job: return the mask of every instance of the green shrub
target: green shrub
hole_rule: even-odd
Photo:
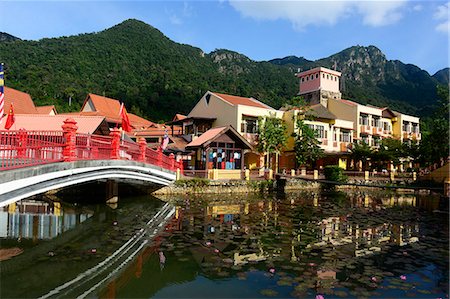
[[[324,170],[325,179],[329,181],[342,182],[347,182],[347,176],[343,174],[343,169],[336,165],[329,165],[325,167]]]

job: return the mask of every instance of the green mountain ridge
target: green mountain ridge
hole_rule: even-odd
[[[324,59],[313,61],[293,56],[269,61],[254,61],[242,54],[224,49],[219,49],[207,54],[197,47],[173,42],[157,29],[139,20],[127,20],[108,29],[98,32],[58,38],[45,38],[38,41],[26,41],[18,39],[0,43],[0,61],[5,63],[5,85],[31,94],[37,104],[55,104],[59,111],[77,111],[88,93],[94,93],[118,99],[124,102],[130,111],[155,121],[171,119],[175,113],[188,113],[207,90],[248,97],[254,97],[269,105],[278,108],[298,93],[298,79],[294,76],[298,68],[306,69],[316,66],[332,67],[336,61],[337,69],[344,73],[344,98],[381,106],[389,105],[402,112],[422,115],[431,104],[436,102],[435,86],[443,76],[434,78],[416,66],[406,65],[398,61],[387,61],[382,53],[375,47],[353,47]],[[72,97],[72,107],[68,106],[68,97]],[[423,98],[417,98],[416,93],[422,94]]]

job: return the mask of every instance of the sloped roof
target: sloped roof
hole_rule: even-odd
[[[180,114],[176,114],[172,120],[173,121],[182,120],[186,118],[187,118],[187,116]]]
[[[15,121],[11,130],[20,130],[18,129],[35,130],[61,131],[65,120],[71,118],[77,122],[76,126],[78,126],[77,133],[93,134],[99,127],[103,134],[109,134],[109,129],[104,117],[98,116],[81,116],[71,115],[70,117],[67,115],[55,115],[33,114],[15,114]],[[3,129],[6,121],[6,116],[0,122],[0,128]]]
[[[382,109],[382,117],[387,118],[392,118],[396,116],[396,115],[390,108],[386,107],[385,107],[383,108]]]
[[[137,128],[141,127],[145,127],[149,126],[153,124],[153,122],[131,113],[128,113],[129,119],[133,127]]]
[[[108,122],[117,123],[121,124],[121,119],[119,115],[120,107],[121,104],[118,100],[90,93],[89,93],[85,101],[81,110],[78,114],[81,115],[91,116],[95,115],[100,116],[104,116]],[[154,123],[132,113],[127,112],[132,126],[135,128],[149,126]],[[83,111],[90,98],[90,100],[94,107],[95,111]]]
[[[5,101],[4,105],[5,113],[8,113],[11,103],[13,103],[14,113],[21,114],[33,114],[38,113],[33,101],[30,95],[24,92],[5,86],[4,87],[5,96],[4,97]]]
[[[210,129],[192,141],[187,145],[186,144],[186,149],[191,148],[193,148],[205,146],[212,142],[217,138],[223,134],[228,133],[226,132],[231,131],[236,137],[238,139],[246,146],[250,149],[252,148],[252,147],[248,141],[241,135],[231,126],[225,126],[223,127],[218,127]]]
[[[306,115],[314,116],[318,118],[327,119],[337,119],[337,117],[327,109],[327,108],[320,104],[315,104],[317,105],[311,105],[307,112],[306,110]]]
[[[340,101],[351,106],[357,106],[358,104],[358,103],[348,100],[342,99],[338,100]]]
[[[275,110],[275,109],[253,98],[249,98],[231,95],[218,93],[214,92],[210,92],[213,94],[227,102],[235,106],[238,105],[242,105],[255,107]]]
[[[82,111],[84,110],[86,105],[89,100],[90,99],[94,107],[94,111],[95,111],[106,117],[108,119],[114,119],[118,120],[119,118],[120,103],[118,100],[90,93],[89,93],[85,101],[81,110],[82,113],[88,111]]]
[[[170,142],[165,150],[165,151],[176,152],[184,152],[186,151],[186,147],[188,143],[184,138],[177,136],[171,136],[169,137],[172,142]]]
[[[37,106],[36,109],[38,114],[48,114],[48,115],[54,110],[56,115],[56,109],[54,105],[49,105],[45,106]]]

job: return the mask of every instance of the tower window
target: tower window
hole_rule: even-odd
[[[310,75],[310,80],[313,80],[314,79],[313,75]]]
[[[316,73],[315,78],[318,79],[319,75],[320,74]]]
[[[328,73],[327,75],[327,79],[330,79]]]
[[[323,78],[325,78],[325,74],[324,73],[322,74]]]

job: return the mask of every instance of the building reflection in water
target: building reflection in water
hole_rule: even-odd
[[[418,241],[420,227],[416,221],[390,221],[388,216],[380,223],[360,223],[347,214],[349,210],[356,212],[361,209],[360,216],[365,214],[368,208],[374,211],[399,206],[421,207],[428,210],[436,209],[437,202],[432,202],[428,199],[423,201],[412,194],[385,197],[373,196],[362,193],[356,193],[346,197],[348,208],[339,212],[335,210],[324,213],[319,208],[324,204],[320,196],[316,194],[290,199],[286,203],[275,199],[252,201],[227,200],[210,201],[200,209],[191,206],[189,200],[176,207],[174,219],[166,226],[165,233],[194,232],[197,227],[201,232],[195,241],[189,238],[189,251],[198,267],[187,281],[194,280],[200,268],[207,277],[209,268],[201,266],[212,264],[219,253],[214,249],[220,249],[222,262],[229,260],[235,266],[264,261],[273,257],[284,258],[293,262],[308,258],[306,251],[312,252],[329,246],[336,249],[341,248],[350,254],[349,260],[388,250],[384,245],[404,246]],[[114,298],[117,291],[133,280],[139,280],[144,263],[159,252],[161,244],[165,242],[163,237],[157,237],[153,247],[149,247],[142,252],[140,257],[119,277],[114,280],[100,294],[101,298]],[[336,280],[337,270],[330,264],[318,262],[316,276],[320,280]],[[294,216],[293,211],[307,209],[311,217],[305,214]],[[178,266],[177,271],[188,271],[187,267]],[[223,255],[225,247],[232,253]],[[156,288],[151,290],[152,295],[160,289]],[[167,279],[165,286],[174,283]]]
[[[1,208],[0,213],[0,238],[29,239],[37,240],[38,239],[51,239],[83,222],[92,216],[94,212],[81,213],[77,212],[72,209],[64,209],[59,202],[47,202],[31,200],[23,200]]]

